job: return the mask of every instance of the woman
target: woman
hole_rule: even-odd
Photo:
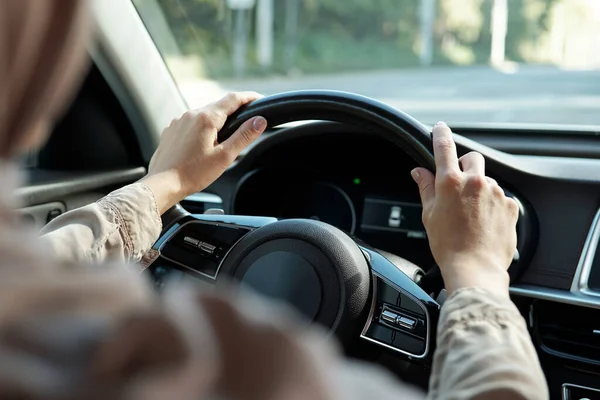
[[[227,297],[183,288],[158,296],[136,269],[125,263],[147,262],[157,255],[148,252],[161,230],[160,214],[184,197],[208,186],[267,125],[261,116],[246,122],[227,142],[217,144],[216,135],[228,115],[258,96],[253,93],[233,94],[201,110],[189,111],[166,128],[144,179],[110,194],[98,202],[60,217],[46,227],[41,238],[19,226],[13,218],[11,194],[17,185],[9,158],[22,151],[39,147],[72,93],[85,65],[85,42],[88,37],[84,3],[76,0],[5,0],[0,3],[0,152],[5,161],[0,167],[4,188],[0,203],[0,398],[56,399],[61,398],[185,399],[212,398],[249,399],[413,399],[425,397],[377,368],[342,359],[333,344],[312,329],[298,328],[285,312],[239,294],[229,293]],[[428,398],[547,398],[546,384],[523,319],[509,299],[507,271],[516,245],[515,228],[518,208],[491,179],[485,179],[483,158],[474,152],[458,160],[450,129],[441,122],[434,129],[437,176],[422,168],[412,171],[424,204],[423,217],[433,253],[441,269],[450,296],[443,307]]]

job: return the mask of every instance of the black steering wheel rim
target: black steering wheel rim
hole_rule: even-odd
[[[435,172],[435,164],[432,148],[431,134],[427,128],[417,120],[405,113],[386,104],[362,95],[340,91],[324,90],[302,90],[281,93],[259,99],[241,108],[229,117],[218,135],[218,141],[222,142],[231,136],[245,121],[256,116],[263,116],[271,127],[291,122],[306,120],[321,120],[338,122],[361,127],[366,131],[378,134],[398,146],[419,165]]]
[[[361,328],[360,337],[416,359],[430,360],[435,343],[434,335],[439,305],[395,264],[374,250],[358,243],[337,228],[317,221],[305,220],[264,221],[264,217],[201,215],[189,215],[178,205],[162,216],[166,232],[155,246],[162,254],[170,243],[185,238],[185,226],[189,224],[209,225],[214,229],[245,229],[250,231],[236,242],[232,242],[216,270],[209,277],[216,283],[232,278],[241,282],[250,274],[254,283],[264,284],[268,290],[282,283],[267,279],[272,272],[266,268],[276,254],[280,259],[275,263],[286,265],[286,252],[301,260],[295,269],[315,268],[316,279],[304,275],[298,279],[308,282],[316,282],[312,292],[327,290],[334,296],[325,296],[315,304],[308,304],[304,309],[312,312],[314,322],[321,322],[341,339],[352,340]],[[240,109],[229,117],[218,136],[219,143],[226,140],[247,120],[256,116],[265,116],[270,126],[304,120],[327,120],[360,127],[367,132],[377,134],[398,146],[419,165],[434,171],[435,165],[430,132],[419,122],[403,112],[378,101],[360,95],[336,91],[313,90],[282,93],[260,99]],[[407,326],[390,325],[388,314],[383,321],[384,310],[411,321],[408,335],[401,331]],[[289,288],[293,294],[300,283],[294,278]],[[248,218],[257,218],[261,221],[249,225]],[[212,234],[201,240],[216,240]],[[196,234],[193,230],[188,233],[193,240]],[[327,311],[325,319],[320,312]]]

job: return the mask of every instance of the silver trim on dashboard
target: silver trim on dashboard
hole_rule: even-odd
[[[511,295],[551,301],[567,304],[591,308],[600,309],[600,298],[595,296],[590,296],[579,293],[574,293],[569,291],[549,288],[540,287],[529,285],[510,286],[510,293]]]
[[[573,280],[570,291],[573,293],[580,293],[589,296],[600,297],[600,291],[591,290],[588,286],[588,283],[597,249],[600,238],[600,209],[598,209],[592,223],[582,251],[581,255]]]
[[[430,316],[426,307],[417,299],[409,293],[392,282],[374,271],[372,271],[372,277],[373,287],[371,305],[367,320],[360,335],[361,338],[386,348],[403,354],[416,359],[421,359],[426,357],[429,349],[430,335]],[[423,354],[419,355],[402,350],[369,337],[366,334],[372,323],[377,297],[377,278],[381,279],[398,291],[411,298],[420,306],[425,313],[426,319],[426,333],[425,348]]]
[[[593,388],[585,386],[568,383],[564,383],[562,386],[562,399],[565,400],[574,400],[576,399],[570,397],[568,389],[570,388],[574,388],[587,390],[593,392],[600,393],[600,389]]]

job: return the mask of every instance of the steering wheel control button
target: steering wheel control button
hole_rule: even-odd
[[[381,320],[389,324],[394,325],[396,324],[398,319],[398,315],[391,311],[386,309],[384,309],[384,310],[381,314]]]
[[[402,329],[412,331],[417,327],[418,321],[416,318],[406,315],[400,314],[402,313],[396,311],[389,308],[389,306],[384,304],[380,316],[380,322],[396,329]]]
[[[398,316],[396,320],[396,325],[405,328],[412,330],[415,328],[417,321],[414,319],[404,316]]]
[[[194,247],[198,247],[198,246],[200,242],[199,240],[188,236],[184,237],[184,243],[185,243]]]
[[[199,249],[204,252],[209,254],[213,254],[215,252],[216,246],[206,242],[201,241],[197,239],[187,236],[185,237],[184,238],[184,243],[188,245]]]
[[[198,246],[200,250],[210,254],[213,254],[216,248],[216,246],[210,244],[205,242],[200,242]]]

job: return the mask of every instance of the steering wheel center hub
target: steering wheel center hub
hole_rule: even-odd
[[[310,320],[315,320],[323,304],[323,299],[327,300],[325,306],[337,306],[339,296],[323,296],[323,290],[322,279],[331,279],[330,275],[320,269],[329,267],[318,254],[311,254],[306,257],[294,250],[300,247],[305,247],[305,243],[291,239],[282,239],[266,243],[252,251],[241,263],[236,273],[236,277],[239,276],[241,283],[254,289],[263,295],[283,301],[289,304]],[[335,291],[339,293],[339,287],[334,283]]]
[[[232,278],[266,296],[285,301],[307,318],[343,336],[356,326],[357,319],[365,317],[371,281],[369,267],[363,254],[354,241],[340,230],[330,225],[315,220],[285,220],[267,225],[248,234],[235,246],[224,260],[219,276]]]

